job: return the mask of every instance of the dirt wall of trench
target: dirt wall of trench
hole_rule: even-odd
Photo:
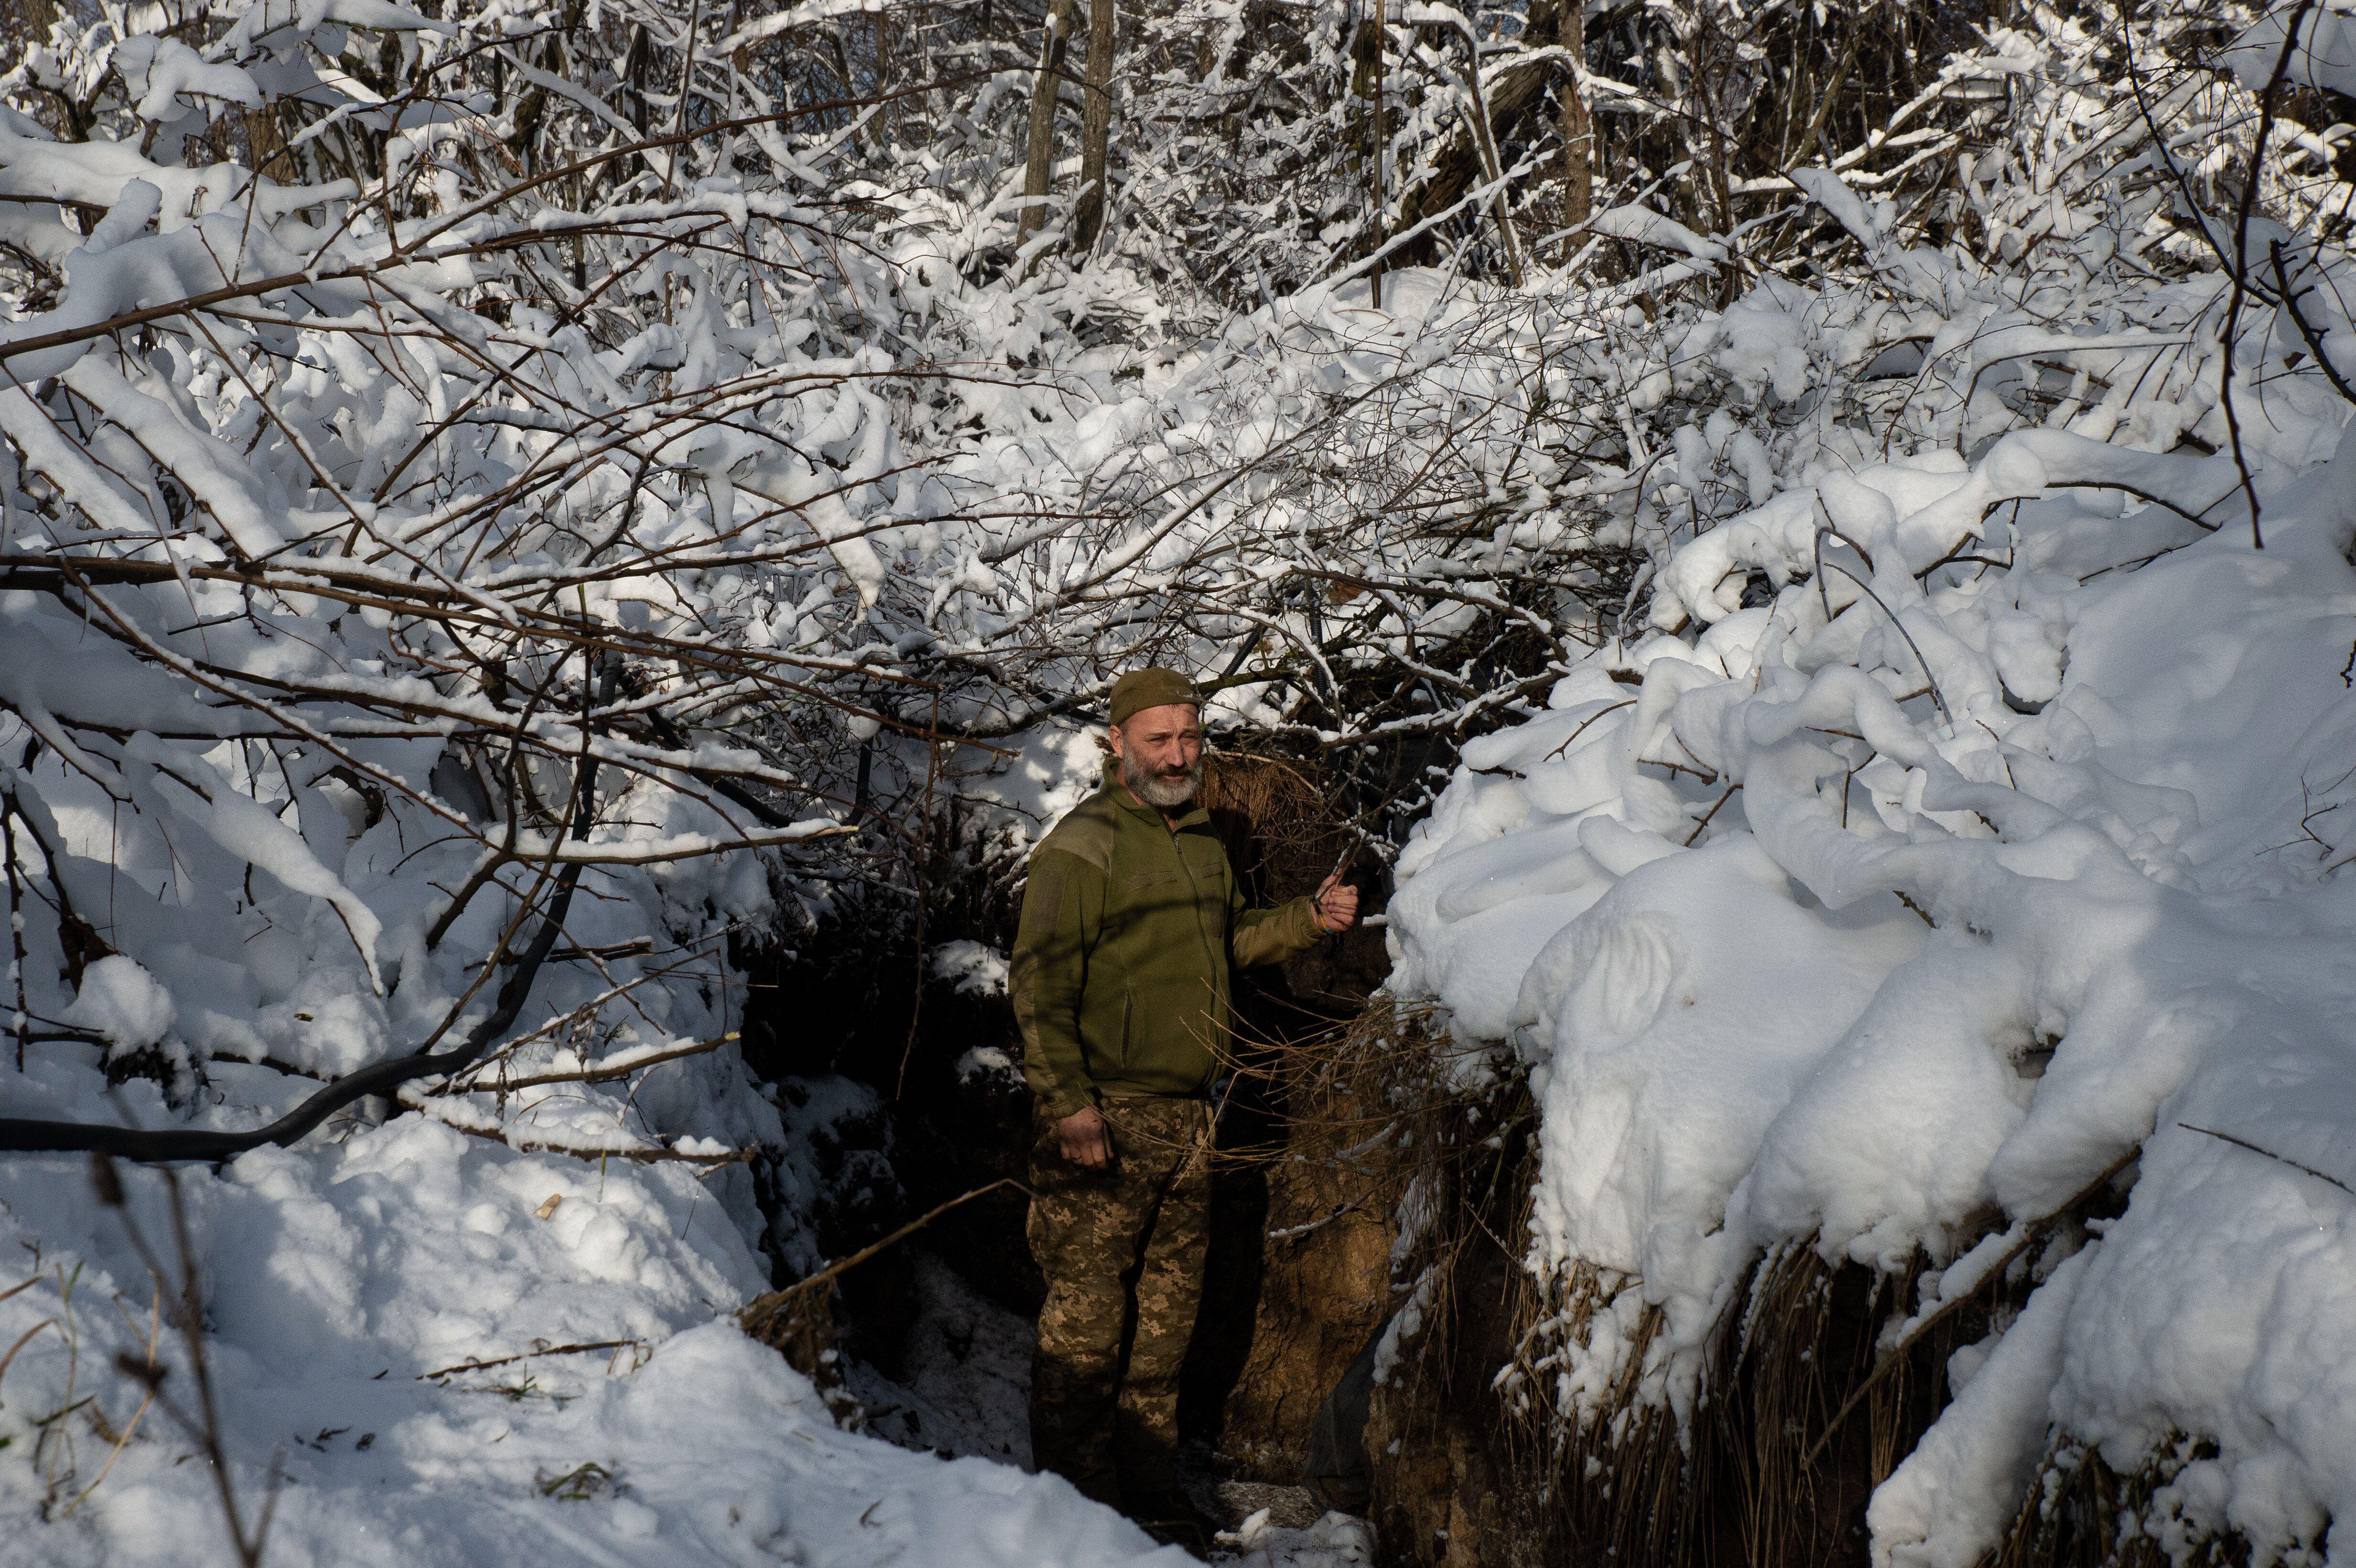
[[[1370,1114],[1347,1086],[1319,1069],[1331,1034],[1355,1018],[1389,967],[1380,931],[1364,928],[1275,969],[1238,976],[1238,1068],[1220,1118],[1221,1167],[1215,1181],[1213,1253],[1206,1274],[1205,1306],[1186,1372],[1181,1426],[1211,1447],[1217,1468],[1243,1479],[1297,1485],[1312,1426],[1325,1398],[1387,1316],[1394,1219],[1363,1170],[1333,1157],[1355,1138],[1335,1133]],[[1291,763],[1228,756],[1214,759],[1203,795],[1253,901],[1272,905],[1313,891],[1342,857],[1345,841],[1331,821],[1312,777]],[[1381,911],[1384,884],[1360,857],[1352,874],[1368,914]]]

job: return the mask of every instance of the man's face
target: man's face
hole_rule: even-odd
[[[1158,809],[1171,810],[1192,801],[1202,782],[1203,731],[1197,706],[1188,702],[1141,709],[1108,731],[1123,783],[1140,800]]]

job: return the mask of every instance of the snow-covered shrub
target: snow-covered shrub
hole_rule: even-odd
[[[927,805],[979,805],[983,848],[1001,857],[1074,786],[1071,720],[1127,663],[1162,651],[1232,678],[1226,713],[1315,744],[1446,737],[1528,705],[1586,629],[1582,525],[1545,516],[1554,459],[1517,435],[1542,400],[1525,302],[1402,276],[1377,318],[1340,285],[1185,339],[1154,293],[1119,263],[1029,281],[988,276],[958,190],[859,177],[873,143],[826,105],[801,108],[699,7],[560,12],[342,4],[64,15],[18,61],[0,135],[0,841],[12,914],[5,1142],[234,1160],[189,1188],[189,1258],[229,1381],[223,1427],[249,1500],[288,1409],[322,1456],[349,1399],[419,1424],[402,1467],[500,1435],[357,1385],[500,1361],[511,1400],[596,1398],[585,1346],[652,1348],[822,1260],[826,1127],[874,1111],[849,1084],[756,1086],[732,1040],[744,1016],[732,943],[809,927],[847,886],[900,894]],[[37,1279],[8,1300],[10,1431],[38,1463],[7,1480],[24,1509],[72,1509],[127,1420],[111,1384],[95,1416],[51,1420],[91,1389],[80,1311],[176,1311],[70,1157],[11,1152],[6,1195]],[[163,1477],[154,1510],[112,1502],[160,1473],[142,1438],[75,1519],[88,1556],[169,1556],[203,1490]],[[549,1498],[579,1499],[643,1450],[619,1438],[550,1473]],[[354,1446],[295,1467],[295,1488],[337,1488]],[[118,1349],[189,1376],[180,1352],[126,1329]],[[130,1182],[147,1237],[167,1234],[150,1186]]]
[[[1370,837],[1403,836],[1460,742],[1472,745],[1402,868],[1399,987],[1442,997],[1468,1042],[1518,1045],[1548,1102],[1537,1272],[1590,1280],[1590,1332],[1534,1336],[1523,1396],[1576,1424],[1619,1375],[1673,1413],[1705,1385],[1706,1339],[1753,1260],[1777,1248],[1957,1271],[1991,1212],[2029,1228],[2153,1128],[2136,1202],[2254,1156],[2150,1109],[2285,1081],[2221,1064],[2314,999],[2264,958],[2327,933],[2350,790],[2313,656],[2333,631],[2346,316],[2329,69],[2275,91],[2262,28],[2224,76],[2194,68],[2238,9],[2023,9],[1966,38],[1948,7],[1616,6],[1571,59],[1564,10],[1188,6],[1137,20],[1105,238],[1086,256],[1062,243],[1069,169],[1029,255],[1014,256],[1030,14],[804,6],[254,4],[71,8],[10,51],[0,133],[0,859],[12,908],[8,1119],[80,1121],[81,1141],[223,1155],[334,1077],[380,1094],[190,1183],[195,1265],[240,1378],[229,1429],[267,1446],[292,1412],[319,1455],[348,1403],[374,1412],[411,1477],[441,1481],[509,1433],[359,1385],[519,1356],[509,1400],[631,1401],[537,1360],[660,1341],[792,1427],[795,1395],[696,1328],[821,1255],[825,1128],[876,1111],[849,1085],[755,1086],[728,1038],[744,1018],[731,942],[786,942],[862,909],[898,941],[941,861],[999,878],[1095,766],[1078,726],[1119,668],[1159,656],[1217,682],[1216,721],[1323,759]],[[2334,1506],[2285,1413],[2160,1385],[2067,1349],[2093,1307],[2134,1290],[2135,1215],[2042,1284],[1876,1516],[1888,1545],[1984,1541],[2045,1445],[2017,1367],[2061,1344],[2064,1443],[2097,1442],[2123,1475],[2183,1432],[2185,1530],[2302,1541]],[[40,1281],[0,1304],[33,1471],[1,1470],[22,1507],[72,1511],[123,1413],[75,1418],[84,1305],[164,1305],[70,1159],[12,1163],[8,1202]],[[558,1409],[490,1484],[611,1503],[607,1546],[680,1516],[631,1473],[673,1439],[657,1415]],[[198,1493],[128,1443],[116,1476],[178,1499],[145,1514],[94,1494],[85,1555],[166,1557]],[[1727,1112],[1700,1147],[1649,1087],[1655,1016]],[[1577,80],[1619,155],[1577,198],[1552,187]],[[786,1524],[707,1498],[713,1552],[784,1549]],[[2120,1046],[2150,1016],[2175,1020],[2180,1072]],[[2166,956],[2190,920],[2247,961]],[[2318,1142],[2211,1127],[2326,1169]],[[424,1054],[425,1077],[350,1079]]]

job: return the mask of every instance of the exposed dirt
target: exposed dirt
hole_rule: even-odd
[[[1364,1443],[1373,1474],[1375,1518],[1387,1563],[1418,1564],[1419,1568],[1532,1568],[1547,1562],[1548,1529],[1536,1498],[1537,1470],[1515,1443],[1523,1425],[1494,1392],[1495,1371],[1511,1360],[1527,1302],[1526,1274],[1486,1229],[1473,1227],[1466,1238],[1428,1318],[1434,1326],[1406,1343],[1406,1356],[1374,1393]]]
[[[1182,1392],[1182,1429],[1209,1447],[1223,1472],[1253,1482],[1296,1485],[1317,1410],[1387,1312],[1388,1255],[1396,1228],[1387,1209],[1361,1206],[1366,1184],[1322,1157],[1333,1140],[1296,1125],[1358,1117],[1364,1109],[1344,1098],[1312,1094],[1288,1052],[1355,1018],[1388,970],[1381,932],[1364,927],[1274,971],[1243,976],[1237,997],[1240,1067],[1220,1120],[1220,1146],[1230,1155],[1215,1185],[1214,1240],[1203,1308]],[[1224,758],[1206,782],[1205,797],[1251,897],[1269,906],[1313,891],[1342,858],[1343,839],[1325,821],[1319,795],[1306,778],[1284,763]],[[1364,914],[1379,912],[1386,889],[1360,869]]]
[[[1344,1371],[1381,1326],[1388,1311],[1389,1253],[1396,1231],[1387,1215],[1350,1208],[1360,1184],[1322,1165],[1282,1158],[1265,1171],[1267,1196],[1258,1300],[1239,1372],[1226,1402],[1216,1450],[1220,1462],[1237,1476],[1276,1481],[1296,1481],[1316,1414]]]
[[[1542,1303],[1517,1258],[1522,1229],[1509,1195],[1528,1189],[1527,1156],[1515,1156],[1486,1207],[1443,1194],[1441,1216],[1409,1265],[1418,1269],[1452,1255],[1387,1381],[1375,1391],[1366,1438],[1385,1562],[1427,1568],[1532,1568],[1540,1563],[1613,1563],[1624,1568],[1803,1568],[1869,1563],[1866,1504],[1947,1402],[1945,1366],[1954,1349],[1987,1336],[2009,1309],[1999,1301],[1974,1302],[1891,1358],[1879,1349],[1885,1329],[1913,1298],[1912,1279],[1884,1277],[1857,1264],[1828,1264],[1804,1246],[1772,1255],[1753,1271],[1717,1333],[1699,1399],[1683,1432],[1656,1409],[1630,1402],[1581,1433],[1568,1435],[1496,1393],[1496,1373],[1514,1362],[1526,1326],[1563,1310],[1563,1302]]]

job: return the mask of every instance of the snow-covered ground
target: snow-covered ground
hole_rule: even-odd
[[[907,1446],[1023,1464],[1028,1457],[1027,1402],[1033,1323],[989,1300],[938,1259],[920,1253],[914,1269],[918,1303],[895,1382],[863,1364],[851,1367],[847,1381],[865,1409],[870,1431]],[[1216,1481],[1198,1477],[1197,1503],[1214,1520],[1230,1525],[1216,1543],[1212,1561],[1250,1568],[1347,1568],[1374,1562],[1374,1538],[1365,1521],[1321,1510],[1305,1489]]]
[[[741,1216],[743,1171],[523,1153],[416,1114],[379,1125],[347,1119],[293,1150],[266,1149],[181,1179],[224,1449],[249,1529],[277,1483],[266,1561],[279,1568],[500,1563],[990,1564],[1083,1568],[1188,1560],[1054,1477],[1024,1473],[1030,1322],[991,1303],[935,1259],[918,1260],[921,1304],[900,1386],[858,1366],[849,1375],[875,1435],[841,1432],[807,1379],[734,1327],[729,1315],[769,1283]],[[16,1157],[0,1168],[1,1289],[0,1409],[0,1564],[173,1565],[234,1561],[209,1466],[165,1403],[195,1415],[194,1381],[174,1319],[182,1259],[160,1175],[123,1165],[126,1209],[102,1204],[81,1157]],[[96,1069],[50,1047],[8,1095],[8,1108],[160,1117],[153,1084],[137,1081],[103,1099]],[[1336,1517],[1305,1531],[1251,1525],[1234,1549],[1254,1565],[1330,1568],[1370,1559],[1362,1527]],[[198,1120],[232,1123],[292,1097],[282,1074],[241,1067],[216,1072],[219,1102]],[[155,1401],[115,1362],[124,1354],[170,1367]],[[155,1289],[134,1232],[167,1276]]]
[[[1033,1328],[1032,1322],[988,1299],[936,1256],[919,1253],[913,1267],[918,1303],[895,1382],[862,1362],[850,1369],[848,1385],[864,1409],[869,1430],[904,1446],[991,1457],[1019,1467],[1030,1464],[1027,1403]]]
[[[188,1176],[185,1258],[152,1173],[123,1171],[144,1253],[78,1157],[10,1156],[0,1183],[0,1562],[225,1561],[224,1505],[185,1424],[196,1380],[171,1314],[192,1268],[237,1505],[279,1563],[1172,1563],[1133,1527],[1018,1465],[1022,1326],[934,1270],[903,1387],[850,1370],[891,1444],[839,1430],[807,1382],[728,1321],[771,1275],[819,1266],[824,1129],[862,1100],[840,1083],[778,1098],[738,1058],[732,939],[805,928],[840,887],[899,879],[869,848],[825,862],[862,811],[931,812],[935,787],[1044,823],[1095,771],[1076,727],[977,764],[935,731],[1003,737],[1084,702],[1140,650],[1237,677],[1218,711],[1306,748],[1478,739],[1398,868],[1397,988],[1443,1000],[1464,1038],[1522,1056],[1546,1115],[1532,1269],[1627,1282],[1522,1396],[1592,1417],[1642,1315],[1665,1313],[1640,1394],[1680,1407],[1747,1266],[1779,1243],[1885,1267],[1927,1253],[1923,1310],[1954,1297],[2102,1172],[2133,1178],[2128,1211],[2080,1250],[2042,1248],[2022,1316],[1953,1364],[1954,1407],[1874,1500],[1876,1553],[1912,1565],[1976,1559],[2056,1444],[2092,1442],[2122,1468],[2191,1439],[2150,1528],[2295,1550],[2356,1505],[2356,1107],[2346,853],[2356,846],[2351,272],[2330,128],[2252,149],[2254,101],[2197,69],[2149,100],[2141,45],[2031,6],[1946,63],[1868,145],[1729,192],[1772,202],[1708,235],[1652,208],[1674,175],[1618,170],[1580,250],[1541,244],[1515,289],[1446,264],[1272,292],[1255,258],[1250,309],[1162,292],[1131,252],[1009,267],[1011,78],[938,108],[945,142],[752,122],[623,156],[607,83],[679,80],[674,105],[769,102],[712,7],[546,37],[530,6],[322,4],[74,12],[10,74],[0,127],[9,385],[0,402],[0,851],[12,917],[5,1115],[251,1130],[327,1077],[476,1029],[504,1056],[495,1085],[412,1084],[390,1123],[359,1117]],[[1360,1525],[1268,1515],[1237,1526],[1245,1560],[1325,1566],[1367,1554]],[[2237,161],[2265,210],[2234,237],[2273,262],[2273,301],[2224,286],[2217,197]],[[579,873],[546,974],[513,961]],[[1458,640],[1537,646],[1516,679]],[[1456,136],[1449,94],[1430,92],[1415,136]],[[945,976],[988,990],[992,955],[968,945]]]
[[[808,1381],[727,1319],[768,1277],[740,1226],[693,1168],[522,1154],[413,1115],[240,1157],[216,1180],[197,1171],[183,1181],[224,1445],[249,1527],[281,1474],[265,1560],[278,1568],[549,1563],[1097,1565],[1184,1560],[1058,1479],[980,1458],[942,1459],[839,1430]],[[0,1563],[183,1565],[234,1561],[209,1467],[162,1403],[196,1409],[189,1370],[170,1317],[178,1288],[155,1291],[124,1226],[126,1214],[169,1272],[180,1266],[158,1176],[124,1167],[128,1211],[102,1207],[79,1157],[15,1158],[0,1170],[0,1244],[15,1290],[0,1306]],[[155,1407],[113,1361],[125,1353],[170,1366]]]

